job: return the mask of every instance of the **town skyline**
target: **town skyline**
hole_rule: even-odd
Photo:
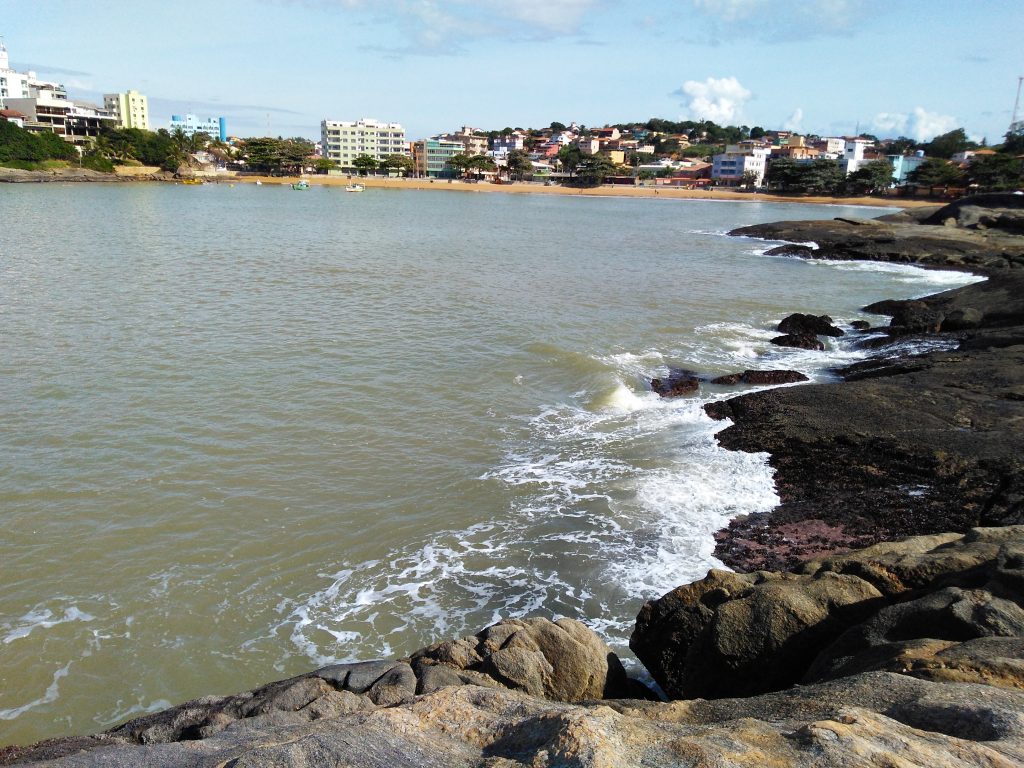
[[[318,137],[321,119],[401,121],[410,136],[429,136],[466,124],[488,129],[547,126],[552,120],[599,125],[658,117],[785,129],[822,135],[904,135],[922,141],[960,126],[975,140],[1000,141],[1010,124],[1018,74],[1024,74],[1024,61],[1013,37],[1024,24],[1024,7],[999,0],[984,5],[950,2],[827,0],[794,3],[759,0],[654,0],[636,11],[599,0],[505,3],[456,1],[266,0],[250,5],[231,0],[213,7],[187,2],[170,7],[149,3],[112,3],[90,10],[90,27],[104,34],[84,34],[74,3],[58,0],[28,3],[0,0],[1,33],[15,69],[33,69],[43,78],[64,82],[71,96],[101,102],[103,93],[134,88],[149,96],[153,129],[166,127],[172,113],[225,116],[232,134]]]

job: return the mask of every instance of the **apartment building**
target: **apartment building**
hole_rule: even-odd
[[[404,128],[398,123],[381,122],[373,119],[364,119],[356,121],[334,121],[324,119],[321,124],[321,142],[323,149],[323,156],[342,168],[354,168],[353,162],[359,155],[367,155],[380,162],[390,155],[395,154],[409,155],[409,149]]]
[[[456,175],[452,168],[448,164],[449,159],[455,155],[465,153],[464,143],[457,141],[451,141],[436,137],[414,142],[412,146],[412,152],[416,175],[421,177],[440,178],[449,178]]]
[[[129,90],[123,93],[104,94],[104,106],[114,117],[117,121],[117,126],[121,128],[132,128],[150,131],[148,100],[146,96],[134,90]]]
[[[749,172],[755,175],[754,186],[763,186],[767,163],[767,159],[771,154],[771,148],[754,146],[749,142],[742,142],[741,145],[728,145],[725,153],[717,154],[713,156],[711,176],[716,181],[723,184],[732,185],[741,183],[744,174]]]
[[[190,137],[197,133],[205,133],[212,138],[223,142],[227,140],[226,122],[224,117],[201,119],[192,113],[184,115],[172,115],[170,123],[170,129],[172,133],[180,128],[185,134]]]

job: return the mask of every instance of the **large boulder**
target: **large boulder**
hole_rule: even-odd
[[[677,588],[656,601],[647,602],[641,610],[629,645],[670,698],[711,698],[753,695],[786,687],[801,680],[811,659],[852,624],[869,616],[881,594],[867,582],[857,577],[827,572],[811,577],[763,572],[740,575],[712,569],[704,580]]]
[[[471,674],[490,678],[507,687],[560,702],[629,696],[630,685],[619,659],[596,634],[579,622],[564,617],[554,622],[540,618],[503,620],[475,635],[432,645],[413,654],[410,662],[422,675],[439,666],[445,670],[442,674]]]
[[[783,319],[777,326],[778,331],[785,334],[798,334],[825,335],[835,337],[843,336],[844,332],[833,324],[832,318],[827,315],[816,316],[802,313],[794,313]]]
[[[945,680],[938,669],[959,659],[963,669],[947,679],[985,683],[997,678],[1007,685],[1024,687],[1024,664],[1009,662],[1024,641],[1024,525],[976,530],[966,535],[943,534],[881,544],[859,551],[807,562],[798,573],[759,572],[741,575],[712,569],[702,581],[682,586],[642,607],[629,645],[671,698],[743,696],[778,690],[798,682],[816,682],[868,671],[889,671]]]

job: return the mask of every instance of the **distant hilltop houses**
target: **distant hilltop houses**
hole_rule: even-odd
[[[1021,160],[1024,154],[1024,122],[1015,121],[997,151],[970,141],[961,127],[922,143],[904,137],[882,140],[870,135],[818,136],[746,126],[721,126],[706,120],[672,121],[656,118],[641,122],[599,126],[554,122],[543,128],[487,130],[467,126],[412,141],[401,123],[374,119],[322,119],[318,143],[302,138],[228,136],[225,116],[202,118],[194,114],[175,115],[152,136],[153,121],[147,97],[136,90],[104,94],[102,106],[68,96],[65,86],[11,68],[6,46],[0,40],[0,120],[37,136],[30,140],[47,146],[45,157],[65,160],[69,147],[40,134],[53,134],[76,149],[70,153],[88,167],[110,171],[115,165],[133,164],[189,173],[208,168],[220,172],[379,174],[437,179],[501,182],[514,179],[587,184],[642,184],[651,186],[768,188],[785,192],[872,192],[897,188],[974,187],[981,189],[1017,189],[1022,183]],[[41,156],[38,148],[9,159],[26,163]]]
[[[718,127],[710,123],[670,124],[665,121],[648,121],[666,124],[657,130],[639,125],[590,128],[582,125],[553,123],[547,129],[507,129],[489,132],[469,127],[407,143],[403,124],[366,118],[357,120],[322,120],[318,154],[333,166],[331,173],[374,172],[396,174],[408,171],[419,177],[451,179],[466,175],[497,180],[513,163],[519,176],[556,180],[574,176],[577,171],[604,162],[604,179],[613,183],[635,183],[643,178],[657,185],[696,187],[705,185],[759,187],[765,185],[771,163],[782,161],[798,167],[834,168],[835,179],[850,177],[873,162],[884,161],[891,165],[891,186],[907,184],[909,176],[928,159],[921,150],[908,154],[884,151],[873,137],[803,136],[790,131]],[[954,162],[969,164],[971,157],[992,151],[981,149],[954,155]],[[701,125],[717,129],[719,135],[710,135]]]

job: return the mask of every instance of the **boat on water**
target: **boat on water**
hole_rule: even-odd
[[[310,183],[306,179],[301,179],[297,182],[292,184],[292,190],[308,190],[310,187]]]
[[[365,190],[365,186],[361,184],[356,183],[350,184],[345,187],[345,192],[362,192]]]
[[[181,183],[187,185],[201,185],[206,183],[205,181],[200,179],[194,178],[186,178],[182,179]]]

